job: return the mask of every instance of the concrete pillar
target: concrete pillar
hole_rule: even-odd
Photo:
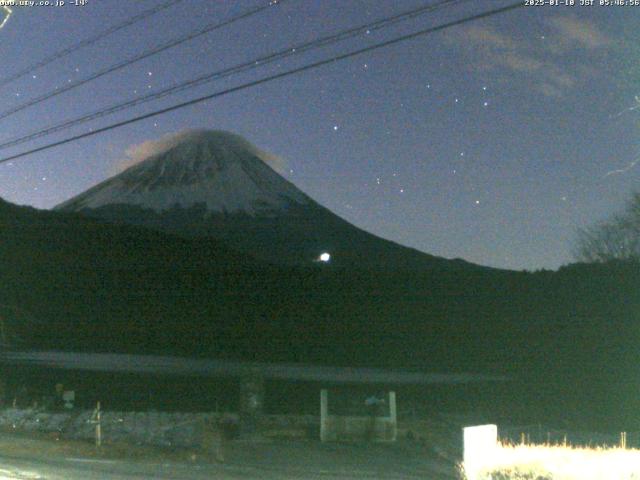
[[[240,416],[240,425],[241,433],[248,434],[257,433],[261,422],[264,411],[264,401],[265,381],[264,376],[260,370],[253,367],[250,371],[240,377],[240,406],[239,410]]]
[[[4,407],[5,406],[8,399],[7,398],[7,385],[6,378],[4,370],[0,370],[0,407]]]
[[[397,437],[397,414],[396,395],[395,391],[389,391],[389,420],[391,424],[392,431],[390,441],[396,441]]]
[[[326,442],[328,439],[328,394],[326,389],[322,389],[320,397],[320,437],[322,442]]]

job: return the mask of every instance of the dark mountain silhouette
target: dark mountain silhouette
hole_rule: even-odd
[[[113,224],[75,214],[41,211],[0,202],[0,298],[3,333],[15,349],[50,349],[71,351],[144,353],[244,360],[410,368],[433,372],[472,372],[506,374],[514,381],[492,387],[486,409],[530,420],[576,419],[611,428],[639,428],[638,411],[640,320],[640,269],[637,264],[573,265],[554,272],[525,273],[483,269],[377,269],[313,263],[302,266],[279,266],[260,261],[208,237],[184,238],[139,227]],[[478,407],[473,390],[459,401]]]

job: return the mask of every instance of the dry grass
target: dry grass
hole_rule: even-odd
[[[640,450],[613,448],[582,448],[567,446],[531,445],[499,445],[491,454],[483,456],[482,463],[469,470],[466,478],[471,480],[640,480]]]

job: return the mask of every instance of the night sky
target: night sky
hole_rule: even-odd
[[[503,268],[538,270],[571,263],[576,228],[593,224],[621,209],[640,179],[640,165],[634,166],[640,152],[640,51],[637,28],[640,23],[640,7],[607,7],[596,6],[525,7],[328,65],[0,165],[0,197],[15,203],[50,208],[113,174],[137,151],[131,147],[186,129],[207,128],[234,131],[282,160],[276,165],[283,175],[320,203],[364,230],[432,254]],[[434,0],[291,0],[0,120],[0,143],[209,72],[213,72],[293,45],[427,4]],[[185,0],[179,4],[33,72],[0,88],[0,113],[193,30],[266,3],[257,1]],[[52,54],[164,1],[88,0],[87,6],[73,6],[69,0],[64,7],[16,7],[0,31],[0,80]],[[0,159],[47,143],[313,61],[513,2],[498,0],[473,0],[326,48],[199,87],[0,152]]]

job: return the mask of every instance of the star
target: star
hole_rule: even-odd
[[[489,104],[490,103],[485,101],[483,104],[484,107],[487,107]]]
[[[336,131],[340,128],[339,127],[338,125],[334,125],[333,128],[334,131]]]

